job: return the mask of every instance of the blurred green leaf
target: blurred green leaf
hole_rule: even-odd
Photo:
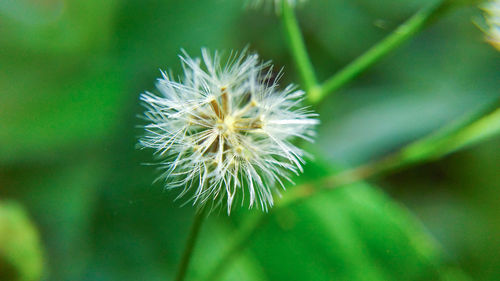
[[[366,183],[356,183],[342,188],[310,197],[297,205],[276,210],[271,223],[263,227],[261,234],[251,236],[251,249],[263,273],[270,280],[439,280],[448,278],[448,274],[462,277],[461,271],[446,263],[440,249],[424,228],[410,212],[373,186]],[[310,164],[304,178],[316,178],[320,174],[328,174],[326,167]],[[232,268],[230,263],[226,268]],[[463,278],[454,280],[467,280]]]
[[[295,280],[439,280],[441,263],[439,252],[431,239],[419,223],[403,208],[375,188],[367,184],[359,183],[310,198],[302,204],[278,213],[275,222],[269,226],[266,232],[254,245],[254,250],[261,259],[262,266],[272,281],[278,278],[291,278]]]
[[[42,274],[43,266],[42,252],[37,230],[21,205],[13,201],[0,201],[0,280],[11,281],[32,281],[39,280]]]

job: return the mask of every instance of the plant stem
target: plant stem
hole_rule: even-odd
[[[304,85],[307,94],[309,99],[316,99],[315,96],[319,94],[319,89],[315,73],[307,51],[304,42],[293,8],[290,5],[288,1],[282,1],[282,17],[283,25],[289,48]]]
[[[193,222],[191,226],[189,234],[184,251],[182,255],[180,265],[179,263],[177,274],[175,280],[180,281],[184,280],[193,252],[194,247],[196,243],[198,235],[199,235],[200,229],[205,217],[205,210],[204,208],[196,212]]]
[[[399,46],[425,27],[433,18],[444,11],[449,4],[448,1],[439,0],[434,4],[421,10],[414,15],[401,25],[394,31],[380,42],[353,61],[321,85],[317,95],[311,97],[310,101],[314,104],[321,102],[326,96],[334,92],[344,85],[349,82],[376,62],[385,55]]]

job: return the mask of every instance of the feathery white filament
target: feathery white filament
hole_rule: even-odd
[[[181,57],[185,77],[177,81],[163,71],[162,78],[158,80],[157,87],[161,95],[157,95],[147,92],[140,96],[147,110],[144,114],[149,124],[145,125],[146,133],[139,142],[142,147],[154,149],[163,171],[161,178],[166,180],[167,189],[181,189],[179,197],[188,197],[193,204],[200,206],[207,204],[217,207],[226,203],[229,214],[236,197],[251,207],[255,205],[264,210],[273,205],[273,193],[278,191],[276,184],[284,187],[283,179],[290,181],[289,172],[297,174],[302,170],[304,152],[289,141],[296,137],[310,140],[314,134],[313,128],[318,122],[315,114],[300,106],[304,93],[290,85],[281,91],[276,81],[280,78],[281,72],[274,78],[271,63],[261,63],[256,54],[247,55],[244,50],[240,55],[231,54],[226,63],[222,66],[220,54],[216,53],[212,56],[206,49],[202,49],[202,59],[192,59],[185,51]]]

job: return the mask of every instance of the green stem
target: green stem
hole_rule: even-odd
[[[282,17],[283,25],[289,48],[304,85],[309,99],[316,99],[315,96],[319,94],[318,85],[314,70],[304,43],[304,41],[293,9],[290,5],[288,1],[283,1],[282,10]]]
[[[184,280],[193,252],[201,227],[205,217],[205,213],[204,208],[196,212],[189,234],[184,251],[182,255],[180,265],[179,263],[177,274],[175,280],[180,281]]]
[[[440,13],[442,13],[448,5],[448,1],[438,0],[435,4],[421,10],[415,14],[379,43],[372,47],[362,55],[349,64],[321,85],[320,89],[317,95],[313,97],[312,96],[310,101],[314,104],[321,102],[326,96],[334,92],[344,85],[352,80],[380,59],[385,55],[399,46],[425,27],[427,23]]]

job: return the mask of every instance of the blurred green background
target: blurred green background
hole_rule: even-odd
[[[279,19],[271,11],[244,9],[243,1],[227,0],[196,1],[134,0],[1,0],[0,10],[0,280],[39,280],[88,280],[167,280],[173,278],[193,215],[193,209],[173,201],[176,192],[165,192],[161,183],[151,184],[157,175],[152,167],[140,165],[151,161],[151,152],[135,150],[141,122],[137,116],[143,112],[137,96],[146,89],[152,91],[160,69],[170,69],[180,74],[179,53],[181,47],[197,57],[202,46],[215,50],[238,50],[246,46],[285,70],[282,84],[299,81],[287,50]],[[439,160],[372,180],[370,184],[359,184],[323,194],[274,214],[224,276],[225,280],[465,280],[500,280],[500,137]],[[500,53],[484,42],[483,35],[472,22],[481,19],[481,11],[473,7],[462,7],[451,12],[385,58],[318,108],[322,121],[314,150],[321,153],[331,165],[353,166],[382,156],[500,97]],[[318,75],[322,81],[382,38],[429,1],[349,0],[311,1],[298,9],[298,17]],[[211,216],[205,224],[188,277],[200,280],[217,259],[247,214],[260,211],[241,210],[229,218],[223,212]],[[326,168],[311,164],[303,178],[315,177]]]

